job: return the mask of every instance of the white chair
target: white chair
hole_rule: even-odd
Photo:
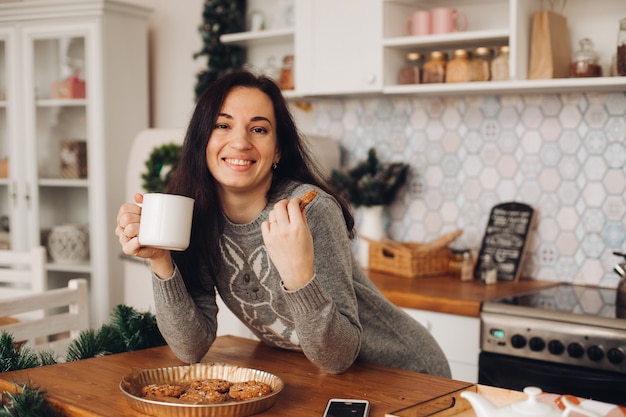
[[[46,280],[47,282],[46,264],[47,258],[45,246],[37,246],[28,251],[8,250],[0,250],[0,299],[34,293],[39,293],[43,291],[47,288]]]
[[[33,312],[43,312],[40,318],[29,320],[21,320],[15,323],[0,325],[0,331],[5,331],[12,334],[15,342],[25,341],[27,346],[36,351],[47,350],[53,350],[60,359],[65,358],[69,344],[84,330],[88,329],[89,324],[87,279],[70,279],[67,287],[36,293],[8,298],[0,299],[0,316],[10,317]]]

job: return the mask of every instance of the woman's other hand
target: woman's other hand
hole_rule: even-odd
[[[314,252],[313,239],[304,213],[300,208],[300,198],[294,198],[288,201],[284,200],[277,202],[269,213],[268,220],[261,225],[262,235],[270,257],[281,277],[286,290],[294,290],[300,288],[310,281],[314,273]]]

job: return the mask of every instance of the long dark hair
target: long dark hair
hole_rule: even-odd
[[[297,128],[280,89],[272,79],[262,75],[257,76],[249,72],[242,71],[226,74],[208,86],[198,100],[187,130],[178,164],[168,188],[168,192],[191,197],[195,199],[193,226],[189,248],[183,252],[171,252],[174,260],[180,269],[188,287],[197,288],[201,281],[199,275],[205,265],[209,274],[214,275],[219,271],[220,260],[218,241],[224,227],[222,214],[218,208],[219,204],[216,181],[208,169],[206,159],[206,148],[226,96],[235,87],[255,88],[265,93],[272,101],[275,115],[278,145],[281,156],[280,161],[273,172],[272,181],[268,195],[268,202],[287,182],[294,181],[315,185],[333,196],[340,204],[350,239],[354,237],[354,221],[348,202],[325,181],[306,146],[303,138]]]

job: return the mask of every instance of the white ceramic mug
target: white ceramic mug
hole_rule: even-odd
[[[143,197],[139,236],[139,242],[143,246],[179,251],[183,251],[189,246],[193,213],[194,200],[188,197],[170,194],[156,193],[146,193]]]
[[[431,9],[432,27],[432,33],[437,34],[448,33],[467,30],[467,20],[465,15],[454,8],[444,7]]]

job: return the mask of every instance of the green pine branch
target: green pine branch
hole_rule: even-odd
[[[128,306],[122,305],[118,305],[112,314],[111,322],[118,330],[124,343],[126,351],[133,351],[155,346],[161,346],[166,344],[157,326],[156,318],[153,314],[146,312],[139,312]]]
[[[379,161],[374,147],[368,151],[368,156],[366,160],[359,163],[352,169],[345,171],[333,170],[331,174],[331,183],[341,192],[345,193],[348,199],[356,206],[364,206],[387,205],[393,202],[399,189],[406,183],[409,169],[409,165],[404,163],[390,163],[384,164]]]
[[[140,312],[131,307],[123,305],[117,305],[111,313],[111,324],[105,324],[97,330],[91,329],[84,330],[70,344],[67,351],[65,361],[69,362],[106,355],[165,345],[166,343],[157,326],[156,317],[148,312]],[[9,401],[0,410],[0,417],[64,417],[55,413],[45,399],[46,392],[29,383],[16,385],[15,393],[3,393]],[[16,342],[12,334],[2,330],[0,334],[0,372],[7,372],[38,367],[58,363],[53,351],[34,352],[29,348]]]
[[[98,330],[89,329],[82,332],[69,346],[66,361],[74,361],[94,357],[166,345],[166,343],[157,326],[156,317],[150,312],[140,312],[129,306],[120,304],[113,309],[109,325],[104,325]]]
[[[48,351],[34,352],[29,348],[17,343],[14,339],[13,335],[3,330],[0,335],[0,372],[7,372],[38,367],[57,363],[54,352]]]
[[[15,384],[16,388],[15,393],[4,392],[3,396],[5,403],[0,411],[0,417],[63,417],[62,413],[55,412],[52,406],[45,400],[46,392],[29,382],[28,384]]]

